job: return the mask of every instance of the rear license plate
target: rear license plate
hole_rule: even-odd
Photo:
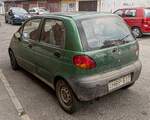
[[[127,75],[121,78],[115,80],[108,83],[108,90],[111,91],[115,89],[120,87],[121,86],[131,82],[131,74]]]

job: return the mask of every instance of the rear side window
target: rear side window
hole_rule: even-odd
[[[126,10],[125,13],[125,17],[136,17],[136,10]]]
[[[108,17],[102,17],[87,19],[81,20],[80,23],[83,29],[84,30],[79,29],[81,38],[82,39],[83,47],[87,50],[100,49],[107,48],[118,45],[123,44],[125,44],[135,40],[132,35],[129,29],[122,19],[118,17],[112,17],[106,16]]]
[[[146,17],[150,18],[150,9],[145,9],[145,17]]]
[[[25,23],[24,28],[22,33],[22,37],[26,40],[30,39],[31,40],[39,40],[39,27],[41,20],[42,19],[31,19],[33,20],[29,20],[29,21]]]
[[[41,42],[43,42],[51,45],[56,46],[60,48],[63,48],[64,47],[65,35],[65,28],[63,22],[59,20],[47,19],[46,19],[44,23],[44,25],[42,31],[41,38]]]

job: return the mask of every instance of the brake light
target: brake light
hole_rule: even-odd
[[[73,64],[77,67],[81,69],[91,69],[96,67],[96,64],[94,60],[88,56],[84,55],[76,55],[78,56],[74,56],[73,59]]]

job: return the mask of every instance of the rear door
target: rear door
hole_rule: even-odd
[[[147,30],[145,31],[150,32],[150,9],[146,8],[148,9],[144,9],[144,24]]]
[[[139,10],[133,9],[126,9],[124,13],[124,19],[126,22],[131,28],[137,26],[135,27],[140,27],[141,29],[142,20],[142,16],[139,16],[138,11]]]
[[[41,77],[48,81],[48,83],[51,83],[54,75],[59,71],[61,70],[63,63],[62,64],[64,57],[64,51],[65,33],[64,24],[62,20],[58,19],[48,18],[47,17],[44,21],[42,29],[40,41],[34,50],[37,54],[36,65],[37,66],[36,73],[37,74]]]

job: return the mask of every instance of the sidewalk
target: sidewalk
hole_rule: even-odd
[[[20,120],[20,119],[16,110],[8,94],[8,93],[5,88],[1,80],[0,81],[0,120]]]

